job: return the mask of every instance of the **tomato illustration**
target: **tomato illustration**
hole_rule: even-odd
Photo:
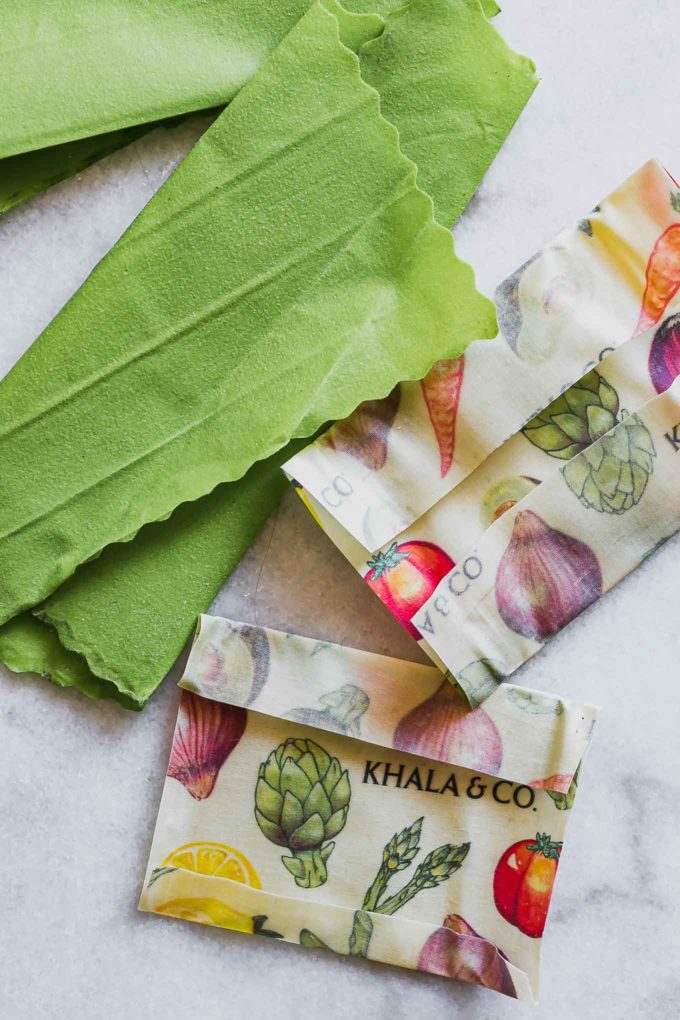
[[[544,833],[536,833],[535,841],[529,839],[516,842],[503,853],[494,873],[493,887],[495,904],[502,917],[529,937],[540,938],[544,929],[554,882],[562,847],[562,842],[553,842],[550,836]]]
[[[418,640],[421,636],[411,621],[412,617],[430,597],[443,577],[455,567],[454,561],[439,546],[426,541],[412,540],[399,544],[393,543],[386,552],[379,552],[368,562],[369,569],[364,579],[410,634]]]

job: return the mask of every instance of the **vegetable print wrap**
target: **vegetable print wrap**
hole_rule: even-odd
[[[140,903],[142,910],[389,963],[479,984],[516,998],[536,1000],[544,928],[582,762],[592,734],[597,710],[508,684],[498,689],[482,708],[472,709],[437,669],[212,617],[203,617],[185,672],[167,776]]]
[[[497,287],[496,300],[501,333],[496,341],[474,343],[461,358],[438,362],[422,382],[404,383],[382,401],[367,403],[290,460],[285,468],[318,521],[391,611],[460,687],[472,705],[480,703],[506,677],[676,531],[680,517],[679,433],[680,315],[680,190],[665,170],[652,160],[582,219]]]

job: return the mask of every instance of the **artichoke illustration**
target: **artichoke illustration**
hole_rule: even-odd
[[[262,833],[276,845],[289,848],[292,856],[282,856],[281,861],[301,888],[313,888],[323,885],[328,878],[326,864],[336,844],[332,841],[345,826],[351,797],[351,790],[348,773],[337,759],[311,740],[291,738],[279,745],[260,766],[255,793],[255,816]]]
[[[619,401],[616,390],[594,369],[564,392],[522,430],[526,438],[536,446],[553,457],[567,461],[584,450],[618,423]]]
[[[568,389],[524,428],[523,433],[530,442],[551,456],[568,462],[562,470],[566,482],[585,507],[604,513],[621,514],[637,504],[643,496],[654,467],[653,459],[656,454],[651,434],[637,414],[628,415],[620,409],[617,392],[594,368],[577,383]]]
[[[657,455],[651,434],[641,418],[634,413],[621,421],[610,435],[605,436],[601,441],[567,464],[561,471],[570,488],[585,507],[604,513],[621,514],[640,502],[654,468],[653,458]]]

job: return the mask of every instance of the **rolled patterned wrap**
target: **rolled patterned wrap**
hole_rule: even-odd
[[[676,531],[680,520],[680,496],[675,453],[678,449],[679,297],[673,252],[680,249],[680,192],[667,172],[652,160],[582,219],[498,286],[496,296],[501,335],[496,341],[474,343],[457,363],[440,363],[422,383],[401,384],[399,407],[388,435],[383,429],[384,464],[369,471],[346,446],[341,452],[331,446],[336,427],[291,459],[284,468],[323,528],[392,612],[475,705],[578,614],[592,604]],[[449,405],[448,429],[443,428],[445,400]],[[362,416],[363,431],[372,429],[370,416]]]

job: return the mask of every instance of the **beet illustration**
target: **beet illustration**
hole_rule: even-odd
[[[650,349],[648,363],[650,378],[657,393],[663,393],[670,387],[680,373],[680,312],[666,319],[656,331]]]

